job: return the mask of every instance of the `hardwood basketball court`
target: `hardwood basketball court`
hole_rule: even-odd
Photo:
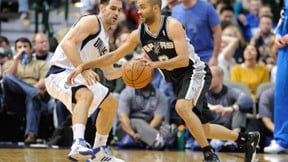
[[[202,152],[180,151],[163,151],[129,150],[112,150],[113,155],[122,159],[128,162],[202,162],[203,160]],[[8,149],[0,149],[0,162],[66,162],[70,162],[66,158],[67,154],[69,153],[69,149],[64,149],[32,148],[16,148]],[[258,153],[256,157],[257,162],[288,162],[288,154],[264,154]],[[222,153],[222,152],[218,154],[223,162],[243,162],[244,153]]]

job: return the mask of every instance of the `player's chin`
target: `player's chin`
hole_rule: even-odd
[[[114,18],[112,18],[111,23],[114,25],[118,23],[118,19]]]
[[[146,19],[144,17],[140,17],[140,22],[142,23],[146,23]]]

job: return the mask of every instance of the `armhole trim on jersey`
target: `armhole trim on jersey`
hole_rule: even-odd
[[[173,41],[170,36],[168,29],[168,20],[171,18],[166,16],[165,17],[165,25],[164,23],[165,27],[162,28],[165,28],[166,33],[168,38],[172,41]]]
[[[138,40],[141,44],[142,47],[142,43],[143,44],[141,40],[141,36],[143,33],[142,32],[143,28],[142,25],[144,24],[141,23],[138,28],[138,35],[137,33],[138,37]]]
[[[93,39],[99,35],[103,27],[102,28],[102,24],[99,18],[96,16],[97,19],[99,24],[99,30],[94,34],[90,35],[86,38],[84,39],[81,45],[80,50],[92,39]]]

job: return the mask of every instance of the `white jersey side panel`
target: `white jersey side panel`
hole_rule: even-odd
[[[83,63],[93,60],[100,56],[105,54],[105,53],[109,52],[109,37],[108,33],[104,31],[103,25],[100,19],[97,16],[98,21],[100,24],[100,30],[96,33],[93,35],[88,36],[80,45],[78,48],[78,53],[80,53],[80,57]],[[70,70],[75,68],[68,59],[61,46],[62,42],[63,41],[61,41],[58,46],[54,53],[54,54],[50,61],[50,65],[55,65],[66,69],[70,69]],[[67,32],[71,32],[71,28],[70,30]]]

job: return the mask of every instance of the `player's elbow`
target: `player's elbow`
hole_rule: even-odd
[[[189,64],[189,60],[187,60],[189,59],[185,60],[183,64],[184,64],[184,67],[187,67]]]
[[[182,58],[178,61],[181,65],[183,67],[187,67],[189,64],[189,58],[187,57],[188,58],[184,57]]]
[[[64,51],[66,51],[70,49],[71,47],[72,42],[69,40],[65,40],[67,41],[63,41],[60,46],[61,46]]]

